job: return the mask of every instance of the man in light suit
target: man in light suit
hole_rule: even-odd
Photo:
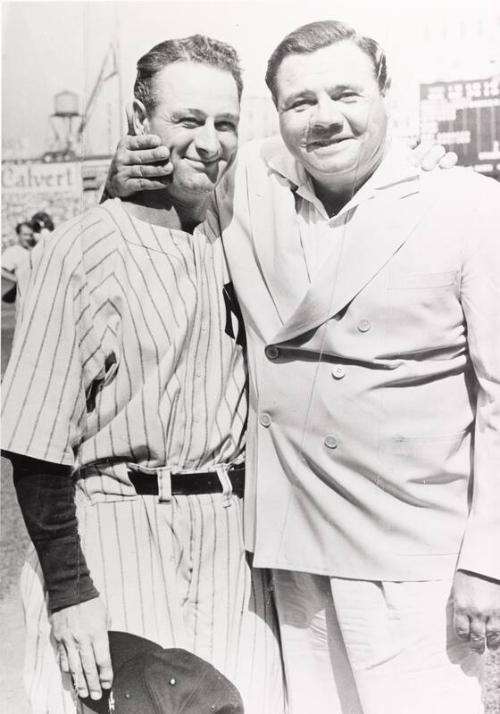
[[[381,47],[337,22],[322,22],[300,28],[282,41],[269,60],[267,82],[277,106],[284,145],[267,143],[239,164],[226,196],[219,193],[219,213],[227,257],[247,328],[251,410],[247,461],[255,474],[253,494],[247,490],[247,547],[255,553],[255,564],[276,569],[276,589],[291,713],[391,714],[480,713],[480,651],[500,644],[500,186],[463,168],[423,175],[389,136],[386,102],[387,70]]]
[[[334,21],[303,26],[282,41],[270,59],[267,80],[278,109],[283,142],[269,141],[241,153],[233,176],[217,193],[217,210],[229,265],[246,323],[250,384],[247,468],[254,475],[246,489],[246,543],[258,566],[273,568],[291,714],[444,714],[477,714],[482,711],[480,691],[481,651],[500,645],[500,309],[500,188],[492,181],[463,170],[423,175],[390,137],[386,106],[388,79],[385,57],[377,43]]]

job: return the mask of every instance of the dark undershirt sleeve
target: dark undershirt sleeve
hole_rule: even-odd
[[[70,467],[8,453],[3,454],[12,461],[14,483],[20,508],[30,537],[38,555],[48,595],[48,608],[52,612],[95,598],[100,595],[94,586],[81,548],[76,513],[74,481]]]

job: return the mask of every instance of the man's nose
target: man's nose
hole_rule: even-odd
[[[330,128],[334,127],[340,129],[342,128],[344,121],[343,115],[338,106],[337,102],[329,97],[326,97],[319,100],[316,106],[316,110],[313,116],[312,124],[319,127]]]
[[[198,128],[195,139],[195,144],[198,151],[206,157],[214,157],[218,155],[220,148],[219,138],[213,122],[207,122]]]

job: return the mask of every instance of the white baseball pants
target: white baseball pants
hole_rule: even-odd
[[[157,496],[146,496],[131,500],[78,505],[78,517],[83,549],[94,582],[108,608],[111,629],[126,631],[152,640],[165,647],[182,647],[211,662],[237,686],[244,701],[246,714],[284,714],[282,665],[267,571],[249,568],[243,546],[241,520],[241,500],[232,495],[230,507],[224,507],[223,494],[175,497],[172,503],[160,503]],[[61,674],[51,638],[42,578],[36,554],[32,551],[22,573],[21,584],[27,628],[25,682],[34,714],[74,714],[78,710],[69,676]]]

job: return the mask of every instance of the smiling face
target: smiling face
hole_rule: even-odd
[[[237,133],[240,107],[236,83],[230,72],[194,62],[176,62],[168,65],[158,73],[154,80],[156,105],[148,117],[141,122],[144,131],[158,135],[169,150],[174,169],[168,191],[171,196],[182,201],[194,197],[206,195],[213,190],[235,157],[237,146]]]
[[[351,41],[343,40],[309,54],[293,54],[286,56],[279,67],[276,78],[277,100],[281,133],[287,147],[320,186],[331,187],[337,185],[343,188],[349,183],[356,189],[370,175],[380,162],[384,149],[387,127],[387,115],[384,97],[379,88],[371,58]]]

